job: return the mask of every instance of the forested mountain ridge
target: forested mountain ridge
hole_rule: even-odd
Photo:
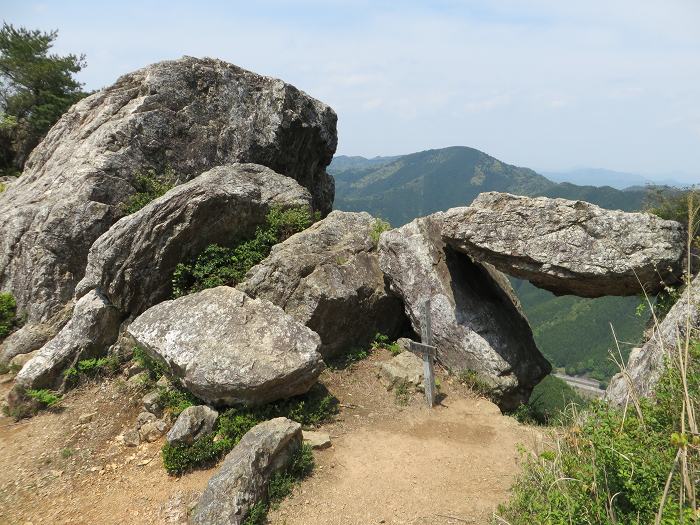
[[[591,202],[605,208],[635,211],[642,208],[646,194],[645,188],[620,190],[607,186],[597,187],[554,182],[528,168],[510,165],[476,149],[467,147],[451,147],[442,149],[429,150],[396,157],[335,157],[328,170],[336,180],[335,208],[347,211],[367,211],[373,215],[387,219],[396,228],[418,217],[453,207],[468,205],[480,192],[501,191],[520,195],[558,197]],[[624,342],[621,348],[625,357],[631,347],[640,341],[645,320],[634,313],[639,301],[633,297],[605,297],[598,299],[583,299],[571,296],[557,297],[528,283],[512,279],[530,321],[538,346],[555,367],[561,367],[571,374],[585,374],[604,381],[617,371],[613,362],[608,359],[608,349],[613,346],[610,323],[614,326],[618,338]]]
[[[443,149],[429,150],[398,157],[380,157],[362,162],[360,157],[336,157],[328,168],[336,182],[336,208],[351,211],[366,211],[385,218],[397,227],[416,217],[457,206],[467,205],[481,192],[498,191],[529,196],[543,196],[585,200],[607,208],[631,211],[640,209],[645,195],[644,190],[621,191],[610,187],[580,186],[568,183],[556,183],[530,169],[507,164],[476,149],[467,147],[451,147]]]

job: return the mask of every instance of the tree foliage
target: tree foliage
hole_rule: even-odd
[[[49,53],[58,35],[57,31],[43,32],[39,30],[30,30],[23,27],[16,28],[10,24],[4,23],[0,32],[0,171],[10,173],[22,170],[30,153],[67,109],[85,95],[81,84],[74,77],[86,64],[84,55],[69,54],[64,56]]]

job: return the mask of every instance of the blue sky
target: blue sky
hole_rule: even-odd
[[[260,73],[282,78],[334,107],[339,117],[339,153],[366,156],[398,154],[453,145],[473,146],[510,163],[545,171],[591,166],[700,182],[700,0],[471,0],[415,1],[275,0],[168,2],[122,0],[118,2],[0,0],[1,17],[12,24],[59,31],[56,51],[86,53],[88,66],[79,76],[90,90],[106,86],[120,75],[153,62],[188,55],[218,57]]]

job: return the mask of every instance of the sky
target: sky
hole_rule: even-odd
[[[671,177],[686,182],[700,182],[700,0],[494,0],[386,1],[346,0],[148,1],[0,1],[0,18],[15,25],[60,32],[54,49],[60,53],[85,53],[88,66],[78,76],[88,89],[98,89],[114,82],[120,75],[158,61],[187,55],[216,57],[254,71],[286,80],[329,105],[338,113],[339,154],[368,156],[393,155],[456,145],[473,146],[508,163],[548,172],[593,167],[636,173],[655,178]]]

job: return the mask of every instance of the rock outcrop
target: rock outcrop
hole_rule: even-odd
[[[648,294],[656,294],[667,283],[676,282],[681,274],[685,237],[682,226],[678,223],[661,219],[650,214],[606,210],[590,203],[560,199],[523,197],[503,193],[491,192],[481,194],[470,206],[448,210],[443,217],[442,237],[452,247],[467,254],[477,261],[489,263],[502,271],[527,280],[558,295],[571,294],[583,297],[596,297],[608,295],[639,295],[643,284]]]
[[[286,466],[293,455],[301,446],[302,440],[301,425],[286,418],[276,418],[259,424],[246,433],[238,444],[226,457],[217,473],[212,476],[193,513],[191,520],[193,525],[236,525],[244,523],[248,513],[255,504],[267,496],[267,486],[273,474]]]
[[[238,287],[251,296],[267,299],[319,334],[322,341],[320,351],[325,358],[334,357],[352,348],[367,345],[378,332],[395,337],[406,323],[402,302],[388,291],[371,234],[376,222],[369,214],[334,211],[324,219],[274,247],[267,258],[249,271],[245,279]]]
[[[317,351],[321,341],[317,334],[285,313],[282,309],[263,299],[253,299],[235,288],[221,286],[158,304],[139,316],[128,326],[128,333],[153,357],[165,363],[174,379],[200,399],[215,405],[233,405],[237,404],[258,405],[304,393],[315,383],[324,366],[321,356]]]
[[[431,299],[431,311],[433,340],[437,348],[437,360],[455,372],[467,369],[474,370],[491,383],[495,397],[502,408],[514,408],[528,399],[530,391],[552,368],[535,346],[531,330],[505,277],[496,270],[472,261],[468,256],[450,249],[441,239],[442,212],[418,219],[400,228],[382,233],[379,244],[380,266],[389,280],[391,289],[403,299],[406,312],[416,333],[421,333],[421,310],[426,299]]]
[[[618,373],[611,380],[606,392],[606,399],[612,403],[622,405],[626,404],[630,391],[630,384],[636,397],[648,397],[652,395],[661,376],[670,359],[678,355],[678,349],[684,347],[686,335],[690,330],[691,340],[700,337],[700,274],[689,284],[661,322],[653,328],[652,337],[640,348],[635,348],[630,354],[625,372]]]
[[[191,181],[176,187],[135,213],[123,218],[97,239],[90,249],[85,276],[76,289],[76,296],[80,297],[91,289],[98,289],[125,315],[138,315],[151,306],[170,297],[172,275],[178,263],[195,256],[211,243],[227,245],[238,239],[252,236],[257,226],[263,223],[270,207],[312,206],[309,192],[291,178],[280,175],[265,167],[252,164],[234,164],[214,168]]]
[[[28,159],[24,174],[0,194],[0,290],[14,293],[20,310],[31,324],[47,321],[73,297],[74,289],[83,276],[89,250],[93,242],[125,214],[120,204],[136,193],[135,182],[138,175],[152,169],[161,174],[168,167],[184,182],[218,165],[242,162],[261,164],[296,180],[311,192],[314,208],[325,214],[332,208],[334,181],[324,171],[336,147],[336,116],[332,109],[280,80],[262,76],[218,60],[187,57],[177,60],[158,63],[121,77],[115,84],[78,102],[62,117]]]
[[[41,348],[32,359],[27,362],[16,376],[15,386],[18,390],[48,388],[59,389],[63,387],[65,378],[61,372],[74,365],[80,360],[95,357],[104,353],[104,349],[116,339],[120,323],[120,317],[116,309],[101,295],[95,291],[91,291],[79,300],[74,307],[74,314],[71,319],[52,340]]]

